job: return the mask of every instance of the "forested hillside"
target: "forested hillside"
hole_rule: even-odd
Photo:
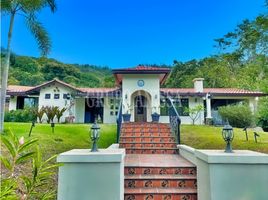
[[[91,65],[66,64],[58,61],[54,59],[43,58],[37,58],[12,54],[10,63],[9,84],[11,84],[31,86],[40,84],[46,81],[52,80],[53,78],[57,78],[71,84],[76,86],[87,87],[114,87],[114,82],[113,77],[111,71],[108,67],[102,67]],[[1,58],[5,57],[4,56],[4,51],[1,52]]]

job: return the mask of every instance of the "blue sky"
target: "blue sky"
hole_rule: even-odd
[[[67,63],[73,63],[103,65],[109,66],[113,68],[130,67],[140,64],[172,64],[174,60],[185,61],[193,59],[199,59],[216,53],[218,51],[213,47],[214,43],[213,39],[218,38],[230,31],[232,31],[239,22],[246,18],[252,19],[265,10],[264,5],[264,0],[111,0],[57,0],[58,9],[56,13],[52,14],[46,9],[40,13],[39,18],[49,32],[53,43],[52,51],[48,56]],[[12,41],[12,47],[13,51],[20,55],[39,56],[39,52],[35,41],[25,26],[23,18],[18,15],[15,21],[14,33]],[[9,16],[2,16],[1,31],[1,38],[2,46],[6,47]]]

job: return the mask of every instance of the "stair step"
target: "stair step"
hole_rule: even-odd
[[[162,137],[164,136],[169,137],[173,137],[173,135],[169,132],[164,133],[154,132],[148,132],[144,133],[138,132],[140,133],[130,132],[126,133],[122,132],[121,135],[123,136],[127,136],[142,137],[148,137],[157,136]]]
[[[178,152],[177,148],[173,148],[159,147],[150,147],[146,148],[148,147],[140,148],[136,147],[134,148],[126,148],[126,153],[129,154],[177,154]]]
[[[124,172],[125,176],[144,175],[152,174],[153,175],[158,175],[163,176],[170,175],[174,176],[175,175],[192,176],[196,176],[196,168],[192,167],[163,167],[159,166],[155,167],[148,167],[144,166],[144,167],[125,166]]]
[[[170,142],[175,142],[175,138],[167,137],[121,137],[120,139],[120,143],[125,142],[150,142],[154,143],[159,142],[165,142],[163,143]]]
[[[137,143],[134,142],[130,143],[131,142],[127,143],[122,143],[124,142],[120,143],[120,148],[128,148],[126,149],[133,148],[176,148],[176,143],[148,143],[149,142]]]
[[[196,179],[196,175],[184,175],[170,174],[166,174],[162,175],[158,174],[141,174],[137,175],[125,175],[125,180],[131,180],[135,179],[134,180],[138,179],[149,180],[156,179],[154,180],[162,179],[169,180],[173,180],[190,179],[188,180]]]
[[[184,189],[178,188],[125,188],[125,194],[196,194],[197,192],[197,190],[193,188],[182,188]]]

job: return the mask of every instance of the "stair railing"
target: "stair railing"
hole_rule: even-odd
[[[116,121],[117,123],[117,143],[119,143],[120,135],[121,127],[123,119],[122,118],[122,101],[121,99],[118,112]]]
[[[181,141],[180,136],[180,130],[181,120],[176,108],[173,103],[172,99],[169,97],[168,96],[167,100],[169,111],[168,109],[170,124],[172,132],[174,135],[178,144],[180,144]]]

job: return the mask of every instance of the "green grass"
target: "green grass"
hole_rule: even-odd
[[[89,132],[91,125],[87,124],[56,124],[54,133],[53,134],[49,124],[36,124],[32,133],[32,137],[38,137],[41,148],[49,156],[73,149],[77,148],[86,149],[91,147],[91,143],[89,137]],[[181,135],[182,143],[198,149],[223,149],[225,146],[225,142],[223,141],[221,133],[222,127],[183,125],[182,126],[182,137]],[[261,136],[256,144],[254,140],[253,131],[249,131],[249,141],[246,141],[245,133],[240,129],[235,128],[234,130],[235,138],[234,136],[233,147],[235,149],[246,149],[268,153],[268,133],[259,133]],[[116,124],[101,124],[101,135],[98,144],[99,148],[106,148],[116,141]],[[5,129],[13,131],[16,135],[28,138],[28,134],[31,124],[29,123],[5,123]]]
[[[198,149],[225,149],[225,143],[222,137],[221,130],[222,132],[222,127],[203,126],[183,125],[181,130],[182,134],[181,137],[182,143]],[[242,129],[234,128],[234,139],[232,145],[234,150],[237,149],[246,150],[250,150],[268,153],[268,133],[262,132],[257,133],[261,136],[257,139],[259,143],[255,143],[253,131],[249,129],[248,133],[249,141],[246,141],[246,137],[245,133]]]
[[[38,138],[41,149],[47,156],[51,156],[57,154],[73,149],[87,149],[91,148],[90,134],[90,130],[91,124],[56,124],[53,134],[51,129],[50,124],[37,124],[33,129],[31,138],[32,137]],[[112,144],[116,142],[116,126],[114,125],[101,124],[100,126],[101,130],[100,134],[100,139],[98,143],[99,148],[106,148]],[[24,136],[25,139],[28,138],[28,135],[31,125],[30,123],[5,123],[5,130],[10,130],[19,137]]]

